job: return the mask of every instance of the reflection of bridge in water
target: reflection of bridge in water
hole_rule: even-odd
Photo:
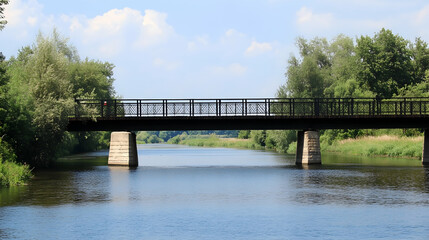
[[[127,131],[150,130],[234,130],[263,129],[298,129],[297,164],[321,163],[318,129],[357,129],[380,128],[414,128],[429,129],[429,98],[394,98],[390,99],[368,98],[250,98],[248,99],[125,99],[103,100],[76,100],[75,112],[69,118],[68,131]],[[135,146],[128,149],[128,145],[135,145],[135,136],[129,132],[112,133],[111,151],[109,155],[109,164],[137,164],[137,152],[133,150]],[[423,155],[423,163],[429,163],[429,154],[427,150]],[[425,131],[425,145],[429,143],[429,132]],[[134,157],[136,160],[128,161]],[[118,157],[114,157],[116,151]],[[125,148],[129,150],[127,154]]]

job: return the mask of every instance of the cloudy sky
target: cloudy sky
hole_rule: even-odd
[[[115,65],[115,87],[119,96],[127,98],[206,98],[229,97],[274,97],[277,87],[286,82],[284,74],[289,56],[296,52],[295,39],[300,36],[310,38],[317,36],[331,39],[339,34],[345,34],[352,37],[363,35],[372,35],[383,27],[387,28],[409,40],[414,40],[417,36],[429,43],[429,2],[425,0],[235,0],[133,0],[77,0],[69,1],[47,0],[11,0],[5,12],[8,23],[4,30],[0,32],[0,50],[7,57],[16,55],[19,48],[33,43],[38,32],[49,34],[55,26],[76,47],[82,59],[87,58],[110,62]]]

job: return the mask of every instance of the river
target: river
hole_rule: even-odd
[[[324,165],[305,168],[294,166],[294,157],[271,152],[217,148],[201,148],[173,145],[156,144],[152,145],[139,145],[138,150],[140,167],[134,169],[107,166],[107,150],[60,159],[55,169],[47,171],[38,171],[28,185],[0,190],[0,239],[312,239],[429,239],[429,169],[423,168],[418,160],[413,160],[342,157],[334,155],[322,155]]]

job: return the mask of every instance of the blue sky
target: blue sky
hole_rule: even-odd
[[[12,0],[4,12],[8,23],[0,35],[0,49],[6,57],[16,55],[19,48],[33,43],[38,32],[49,34],[55,26],[76,47],[82,59],[87,58],[110,62],[115,65],[115,87],[118,95],[127,98],[184,98],[273,97],[278,87],[286,82],[285,73],[289,56],[296,53],[295,39],[299,37],[312,38],[316,36],[325,37],[330,40],[339,34],[343,34],[353,37],[364,35],[372,35],[384,27],[410,40],[420,37],[429,43],[429,2],[421,0],[282,0],[175,0],[116,1],[110,0],[61,1],[55,0]]]

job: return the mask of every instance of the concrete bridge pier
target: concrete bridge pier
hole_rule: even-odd
[[[429,129],[425,129],[424,134],[423,150],[422,155],[422,164],[425,165],[429,165]]]
[[[320,150],[319,131],[298,131],[297,136],[296,162],[297,166],[298,165],[321,164],[321,154]]]
[[[128,132],[112,132],[111,135],[110,145],[109,152],[108,161],[108,165],[125,166],[135,167],[138,166],[138,158],[137,151],[136,136],[134,133]]]

